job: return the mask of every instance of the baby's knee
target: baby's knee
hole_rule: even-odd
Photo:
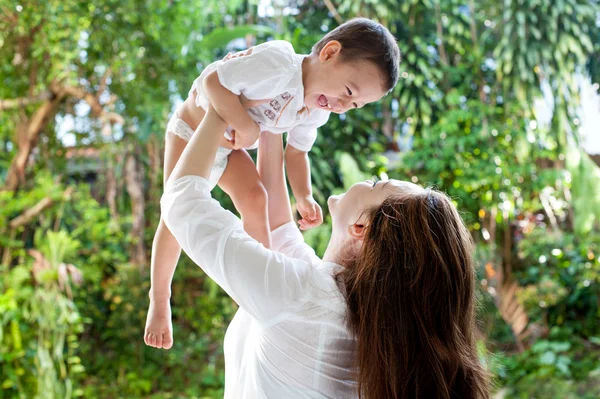
[[[266,209],[268,202],[268,194],[266,189],[262,183],[260,183],[255,185],[247,191],[242,201],[240,212],[246,212],[254,210],[261,210]]]

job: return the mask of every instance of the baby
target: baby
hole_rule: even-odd
[[[288,133],[285,154],[286,171],[301,219],[299,223],[301,229],[307,229],[322,224],[322,212],[312,195],[310,168],[307,154],[316,140],[318,128],[326,123],[331,112],[342,113],[379,100],[394,87],[398,79],[400,53],[395,39],[385,27],[368,19],[358,18],[345,23],[329,33],[314,45],[310,55],[296,54],[290,43],[283,41],[270,41],[209,65],[194,82],[187,99],[168,122],[166,138],[164,181],[166,182],[187,143],[204,116],[206,110],[210,104],[229,125],[217,154],[209,180],[213,187],[218,184],[231,198],[241,216],[246,232],[266,247],[271,246],[267,207],[268,196],[252,160],[244,149],[255,148],[260,133],[266,131],[277,134]],[[151,266],[151,300],[144,339],[148,345],[168,349],[173,343],[169,300],[171,281],[180,253],[179,245],[161,219],[154,239]]]

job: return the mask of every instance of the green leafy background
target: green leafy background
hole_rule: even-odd
[[[579,133],[582,83],[597,89],[600,81],[600,6],[597,0],[371,0],[295,1],[189,0],[0,0],[0,383],[0,398],[217,398],[223,396],[223,334],[237,306],[183,255],[174,280],[172,302],[176,345],[168,352],[147,348],[142,339],[148,301],[150,248],[158,219],[162,180],[163,137],[167,119],[204,66],[228,53],[270,39],[290,40],[298,53],[307,53],[323,34],[356,15],[373,18],[386,25],[397,38],[403,55],[400,83],[379,103],[329,119],[310,154],[315,197],[323,206],[330,194],[341,192],[357,180],[373,177],[409,180],[445,191],[455,202],[476,240],[482,338],[480,356],[495,377],[494,396],[512,398],[600,398],[600,171],[597,158],[584,153]],[[325,224],[304,234],[307,241],[322,255],[329,237],[330,220],[325,209]],[[550,118],[543,118],[535,104],[542,100],[550,105]],[[233,210],[231,201],[217,189],[216,198]]]

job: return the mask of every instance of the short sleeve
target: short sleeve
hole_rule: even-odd
[[[242,94],[252,100],[270,99],[286,91],[287,86],[291,80],[298,61],[291,43],[283,41],[271,41],[256,46],[245,51],[246,55],[241,55],[226,61],[219,62],[216,69],[221,85],[236,95]]]
[[[329,118],[330,112],[324,111],[319,109],[311,110],[311,114],[301,123],[293,127],[288,133],[287,140],[287,144],[301,151],[309,152],[310,151],[317,137],[317,129],[325,124]]]

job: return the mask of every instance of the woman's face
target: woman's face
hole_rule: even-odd
[[[376,182],[368,180],[353,185],[346,193],[329,197],[328,201],[328,205],[332,218],[334,231],[339,229],[340,232],[355,224],[362,224],[361,217],[363,217],[364,211],[380,205],[386,199],[392,195],[413,192],[417,193],[425,189],[415,184],[409,182],[396,180],[391,180],[383,182]]]

